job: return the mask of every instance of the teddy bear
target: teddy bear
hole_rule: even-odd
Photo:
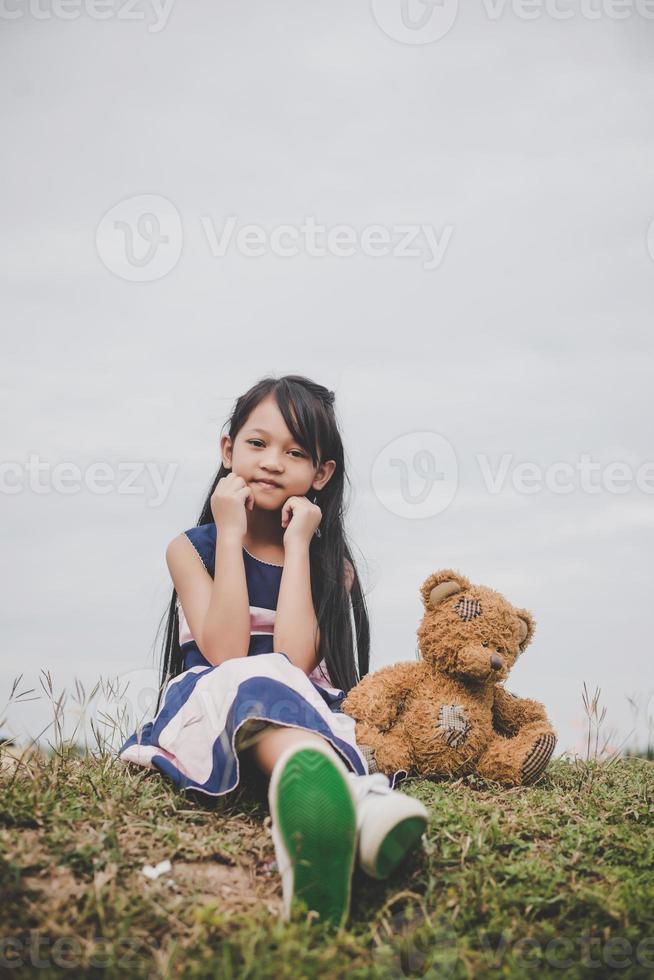
[[[421,657],[418,661],[395,663],[366,676],[348,693],[341,709],[356,721],[356,742],[365,748],[370,770],[391,774],[401,770],[410,775],[457,777],[474,773],[507,787],[531,784],[540,778],[552,755],[557,739],[542,703],[507,692],[502,683],[533,637],[536,622],[527,610],[513,607],[501,594],[489,588],[473,584],[458,571],[447,569],[432,573],[419,588],[425,611],[417,633]]]

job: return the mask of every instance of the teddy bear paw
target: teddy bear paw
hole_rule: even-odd
[[[521,779],[524,785],[534,782],[542,773],[547,766],[551,758],[556,742],[556,736],[552,733],[544,733],[538,737],[524,761],[521,768]]]

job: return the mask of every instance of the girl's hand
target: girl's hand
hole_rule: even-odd
[[[319,525],[322,517],[322,513],[319,507],[311,502],[304,496],[292,496],[287,499],[282,508],[281,515],[281,526],[287,528],[283,537],[283,543],[285,548],[291,543],[309,545],[313,536]]]
[[[216,526],[221,533],[236,533],[243,537],[247,531],[247,519],[246,508],[251,511],[254,506],[254,494],[251,488],[246,484],[245,480],[232,472],[219,480],[212,494],[210,502],[212,512]]]

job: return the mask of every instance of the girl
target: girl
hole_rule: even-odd
[[[237,400],[227,434],[220,441],[221,462],[196,526],[172,539],[165,554],[173,583],[163,654],[161,691],[155,718],[127,740],[118,752],[122,761],[158,769],[180,789],[212,798],[227,794],[239,784],[240,770],[266,780],[272,837],[282,881],[284,922],[299,901],[336,925],[344,925],[349,915],[352,873],[355,861],[370,876],[384,879],[422,837],[428,814],[422,803],[393,789],[396,779],[371,771],[366,753],[355,741],[355,722],[339,709],[348,692],[369,670],[369,624],[365,601],[343,527],[344,452],[335,416],[333,392],[302,376],[262,379]],[[356,670],[352,618],[356,637]]]

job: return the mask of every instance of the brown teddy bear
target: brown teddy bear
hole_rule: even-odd
[[[371,772],[376,769],[390,775],[398,771],[425,776],[460,776],[473,773],[507,786],[533,783],[541,776],[552,755],[557,740],[542,703],[512,695],[501,684],[534,635],[535,623],[529,611],[514,608],[501,594],[489,588],[472,585],[462,574],[449,569],[431,574],[420,588],[425,612],[417,634],[422,658],[415,662],[395,663],[366,676],[350,691],[341,709],[356,720],[356,741],[367,750]]]

